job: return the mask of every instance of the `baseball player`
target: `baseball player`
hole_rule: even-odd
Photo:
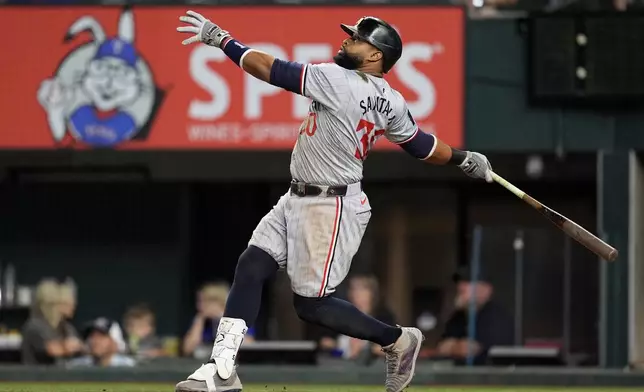
[[[347,36],[334,58],[334,63],[304,64],[282,60],[249,47],[232,37],[230,33],[196,12],[189,11],[179,20],[187,24],[177,28],[178,32],[195,34],[183,41],[184,45],[200,42],[220,49],[244,71],[265,82],[311,99],[309,114],[301,126],[290,164],[292,181],[288,190],[255,229],[246,250],[240,256],[224,315],[219,325],[210,361],[176,386],[177,392],[241,391],[242,385],[236,372],[235,359],[248,327],[253,325],[258,313],[263,285],[280,268],[285,268],[291,280],[295,310],[301,319],[333,330],[340,334],[370,341],[382,346],[386,363],[386,391],[401,392],[411,381],[423,337],[419,329],[388,325],[360,312],[351,304],[330,295],[347,275],[371,216],[369,201],[362,189],[363,163],[376,141],[383,136],[413,156],[432,164],[454,164],[470,176],[491,182],[491,166],[483,154],[453,149],[435,137],[420,130],[409,111],[402,95],[391,87],[383,77],[402,55],[402,41],[397,31],[384,21],[374,17],[363,17],[354,25],[341,25]]]

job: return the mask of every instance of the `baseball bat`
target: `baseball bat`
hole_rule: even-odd
[[[568,235],[597,255],[603,259],[610,261],[615,261],[618,256],[618,251],[614,248],[583,228],[573,221],[567,218],[536,200],[497,174],[492,171],[492,176],[493,180],[511,192],[519,198],[538,211],[552,222],[556,226]]]

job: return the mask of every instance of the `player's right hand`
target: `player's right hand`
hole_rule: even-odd
[[[467,151],[467,156],[465,160],[458,167],[462,169],[465,174],[473,178],[479,179],[483,179],[489,183],[493,182],[492,173],[492,168],[490,163],[485,155],[475,152]]]
[[[207,45],[212,46],[219,47],[224,39],[231,36],[230,34],[200,14],[190,10],[187,12],[187,16],[180,16],[179,20],[190,25],[177,27],[177,32],[196,34],[191,37],[182,41],[183,46],[198,42],[202,42]]]

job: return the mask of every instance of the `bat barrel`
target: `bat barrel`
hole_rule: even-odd
[[[618,256],[618,251],[614,248],[566,217],[551,209],[527,194],[497,174],[492,171],[492,176],[493,180],[511,192],[544,215],[555,225],[571,237],[603,259],[609,261],[615,261]]]
[[[610,250],[607,258],[605,259],[609,261],[615,261],[617,258],[619,253],[616,248],[615,250],[614,248]]]
[[[574,222],[567,218],[563,217],[564,221],[561,228],[564,232],[572,237],[587,248],[603,259],[611,262],[616,260],[618,256],[618,250],[603,241]]]

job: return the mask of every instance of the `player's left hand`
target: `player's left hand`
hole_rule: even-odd
[[[492,168],[490,163],[485,155],[475,152],[467,151],[467,156],[465,160],[458,167],[462,169],[465,174],[473,178],[479,179],[483,179],[489,183],[493,182],[492,173]]]
[[[224,30],[200,14],[191,10],[187,10],[187,16],[180,16],[179,20],[190,25],[177,27],[177,32],[188,33],[193,33],[196,35],[182,41],[183,46],[198,42],[202,42],[207,45],[212,46],[219,47],[224,39],[230,36],[229,32]]]

